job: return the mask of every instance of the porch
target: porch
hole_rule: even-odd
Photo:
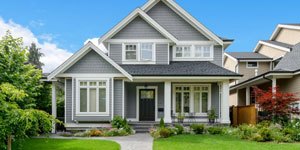
[[[124,117],[126,118],[131,122],[159,122],[162,117],[166,123],[178,123],[177,115],[184,116],[183,122],[187,123],[208,123],[208,112],[213,109],[217,115],[216,122],[226,124],[230,123],[229,116],[229,106],[228,99],[229,91],[228,82],[220,82],[216,81],[207,82],[198,80],[193,82],[171,81],[166,82],[161,81],[135,82],[124,82]]]

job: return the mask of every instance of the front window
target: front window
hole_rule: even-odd
[[[210,100],[209,99],[209,86],[205,85],[187,85],[185,86],[175,86],[175,112],[178,113],[188,113],[193,112],[197,114],[207,114],[209,107]]]
[[[151,43],[141,43],[141,49],[140,47],[141,55],[141,60],[144,61],[152,61],[153,59],[153,44]]]
[[[126,60],[137,60],[137,44],[126,44],[125,47],[125,56]]]
[[[78,85],[79,91],[79,101],[78,105],[79,109],[79,113],[102,113],[107,112],[107,92],[108,88],[107,87],[108,85],[107,80],[87,81],[89,80],[80,80],[78,81],[79,87]]]
[[[179,59],[186,59],[184,58],[193,59],[209,59],[213,58],[213,46],[211,45],[192,45],[190,46],[175,46],[175,52],[174,56],[173,56],[176,61],[177,57]]]
[[[155,44],[153,43],[137,43],[135,44],[124,44],[123,49],[123,61],[128,62],[151,62],[155,61]]]

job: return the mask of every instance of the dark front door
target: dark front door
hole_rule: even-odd
[[[142,121],[155,121],[155,90],[153,89],[140,89],[139,92],[139,120]]]

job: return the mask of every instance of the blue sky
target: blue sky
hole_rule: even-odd
[[[55,0],[50,0],[46,1],[36,0],[19,1],[15,0],[2,1],[0,7],[0,17],[5,21],[11,20],[15,23],[20,25],[30,30],[37,37],[39,41],[50,41],[59,47],[73,53],[81,47],[86,39],[91,38],[100,37],[137,7],[141,6],[148,0]],[[294,0],[277,1],[265,0],[253,0],[249,1],[227,0],[220,1],[216,0],[175,0],[180,5],[207,27],[220,36],[235,39],[235,42],[226,51],[252,51],[259,39],[268,39],[278,23],[300,23],[300,15],[299,11],[300,1]]]

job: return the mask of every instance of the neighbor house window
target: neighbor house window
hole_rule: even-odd
[[[140,48],[141,54],[141,60],[144,61],[152,61],[153,59],[153,44],[151,43],[141,43],[140,46],[141,44]]]
[[[194,58],[195,59],[202,59],[200,58],[207,59],[212,59],[213,57],[213,46],[211,45],[192,45],[190,46],[175,46],[174,51],[175,49],[175,53],[173,57],[174,57],[176,61],[176,58],[180,59],[184,59],[186,58],[190,60]]]
[[[137,60],[137,51],[138,45],[136,44],[125,44],[125,59],[128,60]]]
[[[174,89],[175,93],[175,101],[174,103],[175,107],[174,109],[176,113],[188,113],[192,112],[196,114],[205,114],[208,112],[209,108],[210,99],[209,98],[209,86],[205,85],[180,85],[176,85]]]
[[[123,52],[124,58],[123,56],[123,61],[132,62],[151,62],[155,61],[155,44],[153,43],[138,43],[136,44],[124,44],[123,50],[124,54]]]
[[[78,80],[78,93],[79,91],[78,97],[79,97],[78,101],[79,108],[78,112],[81,113],[95,113],[95,114],[99,113],[103,113],[107,112],[108,94],[107,96],[108,84],[108,80],[91,80],[93,81],[87,80]]]
[[[258,68],[258,62],[247,62],[247,68]]]

